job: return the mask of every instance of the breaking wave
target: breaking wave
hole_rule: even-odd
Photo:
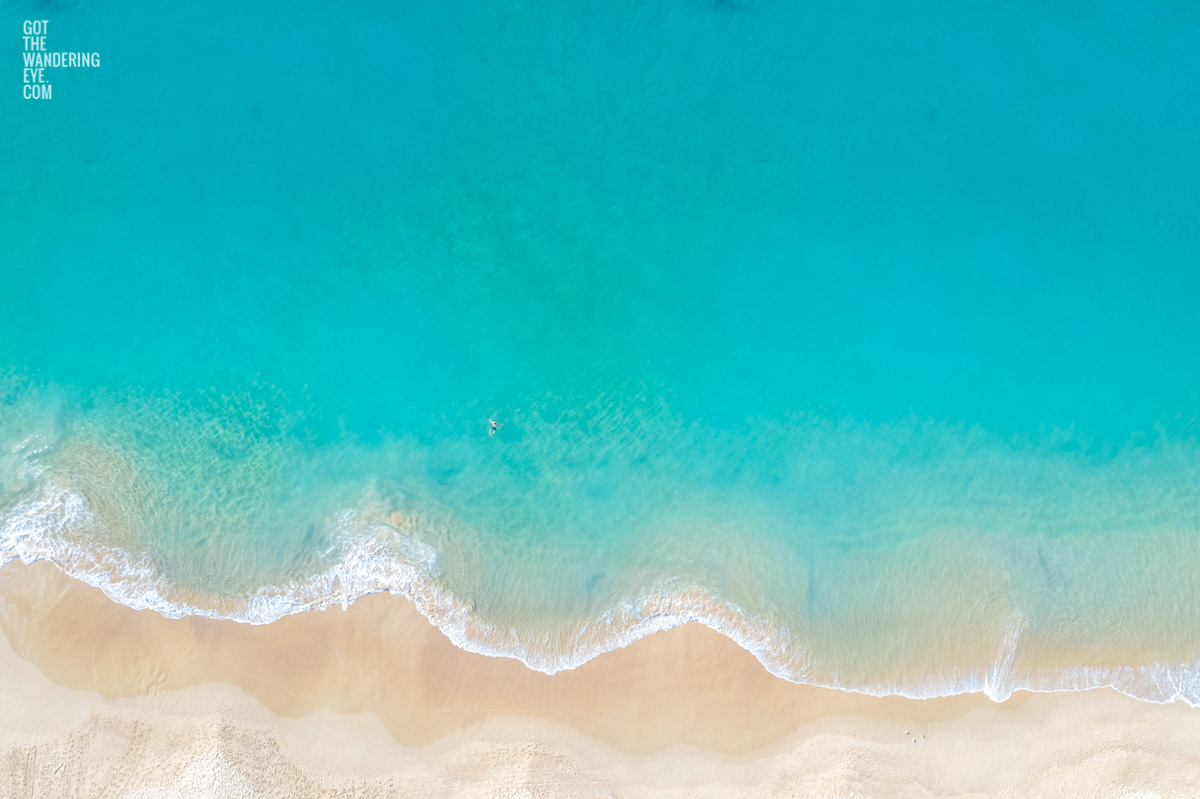
[[[82,493],[43,479],[37,493],[4,515],[0,529],[0,567],[12,561],[49,561],[72,577],[102,590],[111,600],[133,608],[153,610],[170,619],[191,615],[265,625],[290,614],[350,605],[367,594],[384,592],[405,597],[458,647],[479,654],[518,659],[530,668],[548,674],[579,667],[592,658],[652,634],[695,621],[723,634],[755,656],[769,672],[785,680],[865,694],[923,698],[980,692],[999,702],[1017,691],[1077,691],[1108,686],[1141,700],[1162,703],[1178,700],[1200,706],[1200,663],[1018,672],[1013,664],[1030,621],[1014,615],[990,665],[981,669],[952,669],[939,677],[874,684],[848,683],[819,670],[789,632],[700,586],[680,580],[665,580],[649,593],[613,606],[577,628],[567,639],[496,626],[477,614],[471,602],[461,600],[439,582],[438,553],[415,537],[417,520],[395,513],[385,517],[360,510],[345,510],[337,520],[336,557],[329,568],[309,577],[238,596],[200,596],[178,587],[160,573],[151,558],[104,544],[95,531],[102,528]]]

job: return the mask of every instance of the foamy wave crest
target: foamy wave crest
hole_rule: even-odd
[[[169,618],[193,615],[265,625],[293,613],[349,605],[366,594],[384,591],[415,597],[428,595],[436,569],[436,554],[432,548],[401,535],[394,526],[369,520],[357,511],[345,511],[339,520],[338,558],[329,569],[304,580],[264,588],[243,597],[193,597],[164,578],[148,556],[134,554],[102,542],[103,524],[91,511],[86,497],[70,488],[46,481],[34,498],[19,505],[5,516],[0,531],[0,567],[17,558],[26,564],[41,560],[50,561],[71,576],[98,588],[116,602],[139,609],[149,609]]]
[[[564,635],[503,628],[480,617],[471,603],[462,601],[440,583],[436,551],[415,538],[416,519],[347,509],[337,518],[336,558],[328,569],[309,578],[262,589],[241,597],[194,597],[165,579],[150,559],[103,543],[103,524],[90,510],[86,497],[68,487],[41,479],[36,494],[4,515],[0,529],[0,567],[12,561],[49,561],[71,576],[98,588],[114,601],[133,608],[153,610],[171,619],[189,615],[266,625],[292,613],[349,606],[364,595],[383,592],[404,596],[459,648],[486,655],[518,659],[531,669],[550,674],[578,667],[600,654],[624,647],[647,635],[698,622],[729,638],[755,656],[771,674],[790,681],[864,694],[928,698],[965,693],[982,693],[999,702],[1018,690],[1049,692],[1111,687],[1136,698],[1157,703],[1179,700],[1200,706],[1200,662],[1170,666],[1159,665],[1018,672],[1013,666],[1029,621],[1014,615],[992,662],[982,669],[955,669],[921,679],[869,684],[849,683],[823,672],[788,631],[700,586],[678,580],[666,581],[639,598],[620,603]]]
[[[244,597],[192,597],[159,574],[152,560],[102,543],[102,526],[82,494],[52,482],[44,482],[35,497],[7,513],[0,528],[0,566],[17,559],[26,564],[41,560],[52,562],[70,576],[101,589],[110,599],[133,608],[153,610],[171,619],[189,615],[267,625],[289,614],[340,606],[346,608],[364,595],[383,592],[405,596],[456,645],[471,652],[519,659],[531,668],[549,674],[578,667],[599,654],[623,647],[642,637],[692,622],[702,623],[733,639],[782,676],[795,679],[795,668],[784,668],[778,630],[738,606],[723,602],[703,588],[672,581],[639,599],[617,605],[581,627],[565,640],[527,631],[500,628],[477,615],[472,604],[461,601],[439,583],[436,551],[411,536],[414,519],[395,513],[381,518],[359,510],[345,510],[338,519],[335,548],[340,554],[329,569],[306,579],[261,589]]]

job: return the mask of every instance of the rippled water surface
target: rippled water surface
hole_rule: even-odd
[[[16,84],[0,96],[0,560],[47,558],[131,605],[260,621],[386,589],[408,595],[460,645],[556,671],[652,631],[697,618],[729,634],[787,679],[909,695],[1114,684],[1145,699],[1200,698],[1200,212],[1198,11],[1180,2],[975,5],[672,0],[662,2],[237,4],[220,1],[157,9],[105,1],[45,5],[51,49],[99,51],[101,68],[55,71],[52,102],[22,101]],[[0,18],[14,32],[30,11],[5,1]]]

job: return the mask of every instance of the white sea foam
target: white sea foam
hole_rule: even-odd
[[[865,694],[928,698],[965,693],[982,693],[1001,702],[1017,691],[1078,691],[1108,686],[1139,699],[1159,703],[1179,700],[1200,706],[1200,663],[1109,668],[1093,667],[1018,674],[1012,666],[1030,622],[1014,615],[989,667],[976,670],[952,670],[935,678],[870,684],[850,683],[820,672],[786,630],[700,586],[677,580],[665,581],[643,596],[615,605],[580,627],[566,644],[530,630],[504,629],[480,617],[470,603],[459,600],[439,582],[436,551],[415,537],[411,518],[376,517],[360,510],[345,510],[338,519],[337,558],[327,570],[305,579],[262,589],[241,597],[195,597],[173,585],[158,570],[151,559],[103,543],[103,525],[81,493],[36,475],[39,490],[0,519],[0,567],[16,559],[26,563],[47,560],[72,577],[99,588],[114,602],[176,618],[190,615],[267,625],[289,614],[340,606],[346,608],[365,595],[383,592],[405,596],[459,648],[486,655],[519,659],[529,668],[548,674],[579,667],[597,655],[626,646],[644,636],[697,622],[723,634],[754,655],[770,673],[787,680]]]

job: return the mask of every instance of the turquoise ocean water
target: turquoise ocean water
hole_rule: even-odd
[[[0,90],[0,561],[47,559],[129,605],[263,622],[386,589],[408,596],[458,644],[555,672],[653,631],[696,619],[727,633],[785,679],[907,696],[1114,685],[1143,699],[1200,701],[1200,110],[1200,9],[1188,2],[912,3],[750,0],[276,3],[1,2],[10,69]],[[100,52],[100,69],[52,71],[53,101],[22,101],[19,65],[23,19],[47,19],[49,49]]]

